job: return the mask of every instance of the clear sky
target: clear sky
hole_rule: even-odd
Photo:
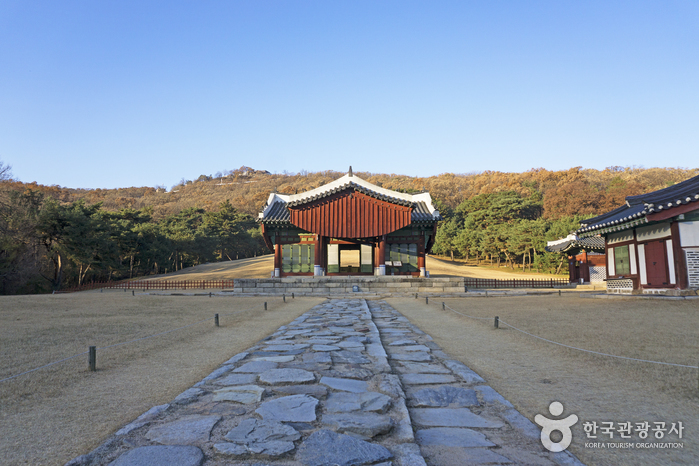
[[[0,160],[12,166],[15,179],[80,188],[174,185],[182,178],[191,179],[244,165],[277,173],[326,170],[384,172],[418,176],[491,170],[522,171],[537,167],[555,170],[578,166],[601,169],[611,165],[698,167],[699,159],[699,1],[380,1],[245,1],[3,0],[0,4]]]

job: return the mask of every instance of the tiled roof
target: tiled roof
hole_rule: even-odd
[[[335,187],[317,192],[309,191],[311,194],[305,195],[306,193],[301,194],[303,197],[288,202],[288,206],[292,207],[315,201],[350,188],[369,196],[398,205],[409,206],[413,204],[412,201],[388,195],[372,190],[353,181],[350,181]]]
[[[626,197],[626,204],[614,210],[602,215],[582,221],[581,227],[576,233],[586,236],[614,230],[624,230],[648,221],[646,215],[654,213],[663,212],[676,207],[696,202],[699,210],[699,175],[690,179],[667,188],[640,195]]]
[[[575,250],[580,250],[604,252],[605,248],[605,238],[598,236],[594,236],[578,239],[568,239],[565,241],[551,242],[544,248],[549,252],[559,252],[563,253]]]
[[[267,224],[281,224],[290,222],[290,214],[287,208],[301,205],[324,198],[347,189],[353,189],[364,194],[377,199],[399,205],[413,207],[411,216],[412,222],[433,222],[442,220],[441,214],[434,208],[429,193],[411,194],[401,193],[374,185],[356,176],[346,175],[341,178],[318,188],[303,193],[292,195],[286,195],[274,193],[270,194],[267,204],[259,215],[258,221]]]

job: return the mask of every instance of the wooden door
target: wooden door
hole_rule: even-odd
[[[659,241],[653,241],[645,244],[646,271],[648,286],[659,287],[668,286],[667,259],[665,241],[661,240]]]

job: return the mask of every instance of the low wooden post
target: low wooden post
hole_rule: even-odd
[[[499,316],[495,316],[494,321],[494,326],[497,330],[499,327]]]
[[[292,299],[295,299],[295,295],[292,291]]]
[[[219,315],[217,312],[215,315],[215,326],[218,327],[219,327]]]
[[[135,290],[132,290],[132,296],[135,296]]]
[[[96,346],[89,346],[88,357],[89,370],[94,372],[95,370],[96,372]]]
[[[264,302],[264,310],[267,310],[267,302]]]
[[[286,302],[285,294],[283,294],[283,302]]]
[[[445,310],[445,304],[446,303],[442,302],[442,309]]]
[[[426,304],[429,304],[429,298],[428,297],[424,298],[426,299]]]

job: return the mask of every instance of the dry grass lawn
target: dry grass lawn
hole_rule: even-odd
[[[168,402],[200,380],[233,355],[245,349],[308,310],[323,299],[294,299],[283,303],[281,298],[241,298],[230,296],[155,296],[114,290],[70,294],[9,297],[0,297],[0,379],[85,351],[91,345],[102,347],[169,330],[206,319],[210,320],[182,330],[134,343],[97,351],[97,373],[87,371],[87,355],[0,383],[0,464],[61,464],[98,446],[104,439],[151,407]],[[213,315],[220,313],[220,328],[214,326]],[[263,310],[263,301],[268,301],[268,312]]]
[[[179,280],[214,280],[238,278],[270,278],[270,274],[273,269],[273,254],[233,261],[205,264],[184,269],[180,271],[147,278],[154,280],[166,279]],[[468,264],[461,260],[452,261],[432,256],[426,256],[426,267],[430,272],[430,276],[434,278],[459,276],[480,278],[513,279],[542,278],[546,279],[560,277],[556,275],[532,273],[514,273],[505,268],[496,269]]]
[[[671,301],[625,299],[587,299],[565,294],[559,295],[482,298],[438,299],[425,306],[424,300],[394,299],[387,300],[421,329],[431,335],[444,350],[473,369],[532,421],[537,413],[549,416],[547,409],[551,401],[561,401],[565,407],[564,416],[575,412],[580,420],[573,430],[573,442],[570,448],[583,462],[593,465],[648,464],[699,464],[699,391],[697,385],[698,370],[621,360],[584,353],[543,342],[502,325],[495,331],[492,318],[496,316],[518,328],[554,341],[591,350],[629,357],[696,366],[699,361],[699,300]],[[602,450],[585,448],[584,421],[641,422],[683,422],[685,429],[683,437],[684,450]],[[471,316],[488,317],[488,320],[475,320],[441,308],[441,301],[458,311]],[[621,442],[618,432],[612,440],[599,434],[597,442]],[[642,442],[633,433],[631,439],[625,441]],[[675,434],[665,438],[677,442]]]
[[[463,260],[457,260],[453,261],[433,256],[426,256],[426,268],[430,273],[430,277],[436,278],[458,276],[478,278],[499,279],[539,279],[562,278],[567,278],[569,275],[558,275],[544,274],[532,272],[515,272],[510,269],[503,267],[499,269],[495,268],[477,266],[472,264],[468,264]]]
[[[241,278],[270,278],[270,274],[273,269],[273,254],[269,254],[263,256],[223,262],[210,263],[186,268],[179,271],[147,278],[157,280],[161,279],[182,280],[215,280]]]

